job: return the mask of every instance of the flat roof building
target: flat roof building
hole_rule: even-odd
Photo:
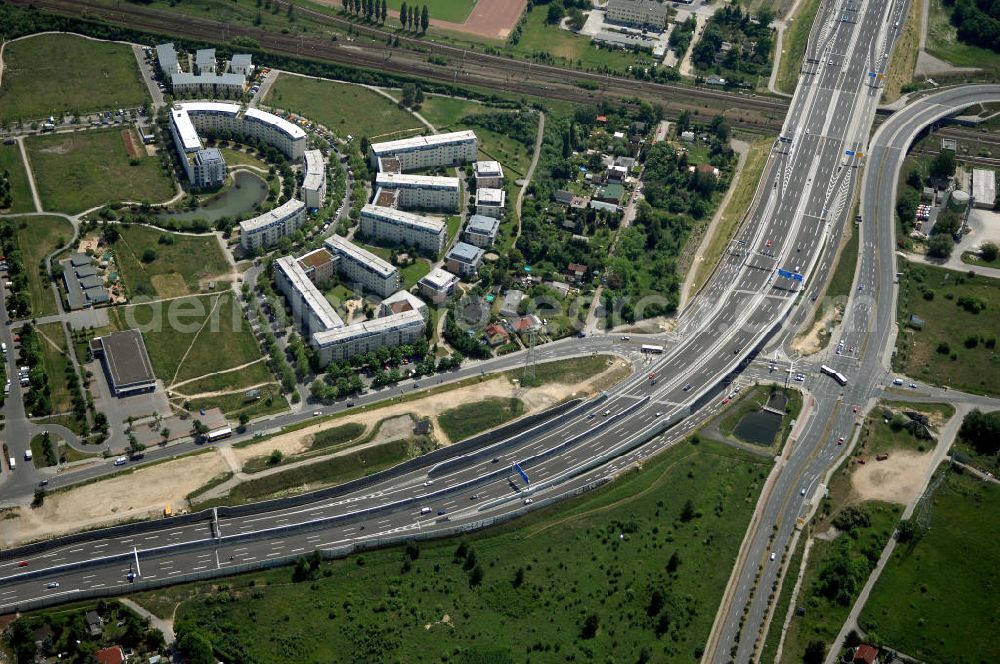
[[[304,155],[304,177],[301,189],[303,200],[308,208],[315,209],[322,207],[325,196],[327,183],[325,158],[320,150],[305,150]]]
[[[415,343],[424,338],[425,320],[418,311],[409,310],[404,312],[361,322],[344,327],[313,334],[311,341],[317,352],[322,364],[349,359],[354,356],[376,351],[383,346],[396,346]]]
[[[473,165],[474,175],[477,189],[481,187],[492,188],[497,188],[502,187],[504,176],[502,167],[499,162],[490,160],[488,161],[476,161]]]
[[[175,104],[172,110],[172,117],[178,120],[176,112],[186,113],[196,133],[217,135],[225,131],[251,138],[256,138],[279,149],[290,159],[302,159],[306,148],[306,133],[299,127],[273,114],[257,109],[248,109],[243,113],[239,104],[220,102],[186,102]]]
[[[325,245],[332,255],[339,257],[338,272],[363,290],[371,291],[384,298],[399,289],[400,279],[399,270],[382,259],[368,251],[335,234],[326,240]]]
[[[379,308],[379,317],[383,317],[408,311],[418,311],[426,320],[428,313],[428,308],[426,303],[408,291],[400,290],[382,301]]]
[[[662,32],[666,26],[668,4],[657,0],[609,0],[606,7],[606,20],[612,22],[634,27]]]
[[[452,210],[458,210],[461,187],[459,179],[455,177],[432,176],[398,173],[377,173],[375,187],[384,191],[399,191],[397,202],[398,206],[405,209]]]
[[[245,78],[242,74],[228,73],[217,74],[213,73],[203,73],[195,74],[184,72],[177,72],[171,78],[172,91],[175,96],[182,95],[197,95],[209,97],[224,97],[237,98],[245,92]]]
[[[482,261],[484,253],[483,249],[464,242],[458,242],[448,253],[445,259],[445,265],[448,271],[458,275],[464,278],[473,278],[477,275],[479,267]]]
[[[498,235],[500,224],[499,219],[477,214],[470,217],[466,224],[465,230],[463,236],[466,242],[475,246],[486,249],[492,247],[496,240]]]
[[[330,303],[307,275],[299,260],[291,256],[285,256],[276,260],[274,266],[275,281],[280,291],[284,294],[292,309],[293,320],[302,328],[305,336],[344,326],[344,322]]]
[[[361,211],[361,231],[364,236],[383,242],[407,246],[413,246],[436,255],[443,249],[447,238],[447,226],[444,221],[430,218],[391,208],[366,204]]]
[[[279,207],[251,219],[240,222],[240,243],[244,250],[253,251],[270,246],[277,242],[280,238],[290,234],[302,226],[305,219],[305,205],[301,200],[291,199]]]
[[[158,66],[163,76],[169,81],[173,75],[181,71],[176,50],[173,43],[158,44],[155,48]]]
[[[996,174],[992,169],[973,169],[972,184],[973,196],[975,200],[975,207],[991,209],[994,207],[996,199]]]
[[[119,396],[155,390],[156,379],[147,353],[142,335],[138,330],[127,330],[95,338],[91,342],[91,349],[96,357],[101,359],[113,394]]]
[[[504,216],[506,200],[505,195],[506,192],[502,189],[483,188],[476,191],[476,214],[499,219]]]
[[[194,186],[204,188],[219,187],[225,182],[227,175],[226,164],[220,150],[216,148],[199,149],[190,160],[191,170],[189,174],[189,179]]]
[[[475,160],[478,153],[478,139],[472,130],[461,131],[423,136],[371,144],[369,150],[369,158],[373,168],[378,168],[378,159],[388,157],[396,158],[399,162],[401,171],[447,165],[457,165]]]
[[[459,280],[457,276],[441,268],[435,268],[418,282],[418,289],[421,294],[433,304],[437,305],[443,303],[453,292],[455,287]]]
[[[216,69],[216,54],[214,48],[196,50],[195,64],[198,74],[215,73]]]
[[[253,71],[252,56],[251,54],[234,54],[229,64],[229,71],[246,77],[251,75]]]

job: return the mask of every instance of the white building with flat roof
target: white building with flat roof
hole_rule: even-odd
[[[486,249],[492,247],[496,240],[499,232],[500,224],[499,219],[477,214],[471,216],[468,220],[463,235],[464,240],[474,246]]]
[[[400,173],[380,173],[376,175],[375,187],[382,190],[399,192],[398,205],[405,209],[445,210],[454,211],[459,208],[461,187],[459,179],[455,177],[431,176]]]
[[[372,168],[376,169],[380,158],[395,157],[399,162],[401,170],[411,170],[438,166],[457,165],[475,160],[478,153],[478,139],[473,131],[467,130],[371,144],[369,150],[369,157]]]
[[[291,256],[284,256],[274,262],[274,271],[276,284],[289,303],[292,310],[293,320],[302,328],[304,336],[344,326],[344,322],[332,305],[323,295],[306,273],[298,259]]]
[[[490,160],[491,161],[476,161],[473,165],[473,169],[477,188],[498,188],[502,187],[504,176],[502,167],[499,162]]]
[[[173,75],[179,73],[181,70],[176,50],[173,43],[158,44],[155,48],[158,66],[165,79],[170,80]]]
[[[304,155],[304,177],[301,189],[302,197],[307,207],[313,209],[322,207],[325,197],[327,184],[326,169],[326,160],[320,150],[305,150]]]
[[[356,286],[355,290],[371,291],[383,298],[399,289],[400,279],[399,270],[382,259],[368,251],[355,245],[341,236],[334,234],[325,241],[325,247],[335,256],[339,256],[338,272]]]
[[[387,316],[412,310],[418,311],[426,321],[429,309],[425,302],[411,293],[405,290],[400,290],[382,301],[379,308],[379,317]]]
[[[606,7],[605,16],[607,21],[633,27],[658,31],[662,32],[666,27],[668,8],[667,3],[656,0],[609,0]]]
[[[253,73],[252,54],[234,54],[229,64],[228,70],[233,73],[239,74],[248,77]]]
[[[454,291],[455,286],[459,283],[459,278],[455,275],[441,268],[434,268],[418,282],[418,290],[425,298],[433,304],[438,305],[446,301]]]
[[[380,242],[417,247],[436,255],[442,251],[447,239],[447,224],[442,220],[434,219],[391,208],[367,204],[361,209],[361,230],[363,235],[374,239]]]
[[[177,72],[171,78],[172,91],[175,96],[186,95],[196,95],[208,97],[218,97],[239,98],[245,91],[245,77],[239,74],[231,73],[218,74],[214,73],[203,73],[195,74],[184,72]]]
[[[503,217],[505,210],[505,191],[502,189],[484,188],[476,190],[476,214],[499,219]]]
[[[347,360],[354,356],[376,351],[383,346],[395,347],[400,345],[417,343],[424,338],[425,324],[423,317],[416,311],[410,310],[399,313],[317,333],[312,335],[311,342],[316,349],[322,364]]]
[[[178,112],[186,113],[197,134],[208,134],[217,135],[224,131],[240,136],[258,139],[279,149],[290,159],[303,159],[308,135],[300,127],[273,114],[256,109],[249,109],[242,111],[239,104],[220,102],[186,102],[175,104],[171,112],[175,117]]]
[[[195,66],[199,74],[216,73],[216,53],[214,48],[200,49],[196,51],[195,58]]]
[[[458,242],[454,246],[448,253],[445,259],[445,265],[448,271],[467,279],[474,278],[477,274],[484,255],[483,249],[464,242]]]
[[[992,169],[973,169],[972,182],[972,194],[975,200],[975,207],[980,208],[993,209],[996,199],[996,174]]]
[[[240,242],[243,249],[247,251],[255,251],[273,245],[282,237],[289,235],[302,226],[306,217],[306,210],[305,205],[301,200],[291,199],[279,207],[264,213],[256,217],[240,222]]]

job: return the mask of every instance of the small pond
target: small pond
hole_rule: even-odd
[[[733,432],[737,438],[750,443],[765,446],[769,446],[773,443],[778,432],[782,421],[782,416],[768,411],[761,410],[754,412],[748,413],[742,417]]]
[[[173,213],[165,212],[158,214],[158,218],[184,222],[199,219],[212,223],[223,217],[231,217],[235,218],[251,210],[266,199],[268,192],[268,185],[262,178],[248,171],[241,170],[234,173],[234,184],[226,190],[196,209]]]

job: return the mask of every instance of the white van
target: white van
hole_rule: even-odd
[[[12,456],[10,457],[9,458],[9,466],[12,471],[14,470],[16,466],[16,462],[14,457]]]
[[[27,462],[32,460],[32,451],[29,449],[24,452],[24,458]]]
[[[126,456],[121,456],[117,458],[116,458],[114,462],[114,466],[120,466],[126,464],[128,460]]]
[[[431,508],[429,507],[422,507],[420,511],[420,515],[425,515],[431,512]]]
[[[4,354],[8,353],[7,352],[7,347],[5,342],[0,342],[0,351]]]

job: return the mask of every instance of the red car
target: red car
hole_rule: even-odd
[[[729,398],[725,398],[722,402],[722,405],[724,405],[728,404],[730,400]]]
[[[19,567],[27,567],[29,563],[27,562],[29,561],[20,561],[18,564]]]

